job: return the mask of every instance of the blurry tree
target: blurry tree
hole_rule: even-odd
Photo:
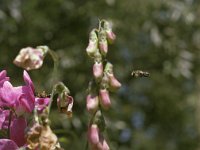
[[[22,70],[12,64],[13,59],[21,48],[28,46],[47,45],[52,49],[57,51],[60,57],[59,77],[71,90],[72,94],[75,98],[74,117],[70,120],[59,114],[56,110],[51,113],[52,117],[52,125],[60,139],[62,144],[65,149],[83,149],[86,143],[86,136],[88,117],[85,107],[86,88],[91,77],[92,62],[87,62],[86,49],[89,31],[97,25],[99,18],[109,19],[113,22],[114,30],[117,36],[116,42],[111,46],[109,54],[109,60],[115,64],[114,71],[123,85],[117,96],[112,94],[112,109],[106,113],[107,129],[107,135],[110,140],[111,149],[128,150],[132,149],[139,150],[195,150],[199,149],[200,122],[199,116],[200,110],[199,98],[200,88],[200,71],[199,67],[200,61],[200,23],[199,19],[200,13],[200,2],[196,0],[125,0],[84,0],[80,1],[76,0],[59,0],[55,1],[43,0],[0,0],[0,61],[1,69],[8,70],[9,75],[16,78],[15,83],[21,81]],[[38,71],[31,71],[31,75],[39,91],[45,89],[50,92],[52,63],[48,58],[43,68]],[[150,72],[150,78],[135,79],[131,77],[131,70],[138,69],[146,70]]]

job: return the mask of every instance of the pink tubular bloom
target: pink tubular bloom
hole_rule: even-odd
[[[92,113],[96,112],[98,108],[99,102],[98,96],[96,95],[89,94],[86,99],[86,105],[88,112]]]
[[[88,139],[89,143],[93,144],[91,145],[96,145],[99,141],[99,129],[97,125],[96,124],[92,124],[89,128],[88,133]]]
[[[95,62],[95,64],[93,66],[93,74],[96,80],[100,80],[102,78],[103,74],[103,66],[102,62],[98,63],[99,62]]]
[[[108,90],[106,89],[100,89],[99,93],[100,99],[100,103],[104,109],[106,109],[110,108],[111,104],[111,103]]]
[[[35,105],[39,113],[41,113],[49,104],[50,100],[51,99],[47,97],[45,98],[35,98]]]
[[[29,47],[21,49],[19,53],[15,59],[14,62],[14,64],[27,70],[31,70],[40,68],[42,66],[44,57],[47,51],[44,50],[46,49],[38,48],[34,48]]]
[[[17,150],[18,148],[18,147],[15,142],[9,139],[0,139],[0,150]]]
[[[111,91],[114,91],[120,88],[121,87],[121,83],[117,80],[113,74],[109,74],[108,72],[109,82],[109,89],[110,87]]]

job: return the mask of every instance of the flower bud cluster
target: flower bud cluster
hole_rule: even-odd
[[[105,59],[107,55],[108,51],[108,43],[113,43],[116,37],[114,33],[112,31],[111,24],[107,21],[104,20],[100,22],[100,25],[99,29],[94,29],[90,32],[89,39],[89,43],[86,49],[86,51],[89,57],[90,57],[94,60],[93,69],[93,75],[96,82],[99,87],[99,88],[96,93],[92,93],[92,91],[89,91],[89,93],[87,97],[87,109],[88,111],[93,113],[98,109],[99,105],[99,104],[105,109],[106,109],[110,108],[111,104],[111,103],[109,95],[110,90],[112,93],[121,87],[121,83],[115,78],[113,71],[113,66],[110,62],[106,62]]]
[[[105,126],[105,125],[104,121],[96,122],[95,121],[98,116],[102,116],[102,113],[98,114],[101,109],[102,108],[108,110],[111,106],[111,102],[109,94],[109,92],[114,92],[121,87],[121,83],[115,78],[113,71],[113,65],[109,62],[107,62],[106,58],[108,51],[108,44],[112,44],[114,41],[116,37],[112,30],[111,24],[108,21],[102,20],[99,25],[99,29],[94,29],[90,32],[89,39],[89,43],[86,49],[88,56],[94,60],[93,69],[92,68],[93,73],[94,81],[90,82],[88,90],[88,94],[86,100],[86,105],[88,112],[92,114],[94,116],[93,117],[89,126],[88,133],[88,140],[90,144],[90,148],[93,150],[108,150],[110,149],[103,135],[104,128],[100,129],[101,126]]]

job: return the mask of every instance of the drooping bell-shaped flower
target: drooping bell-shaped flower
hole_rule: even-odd
[[[100,52],[103,56],[107,56],[106,55],[108,51],[108,45],[106,37],[106,32],[104,30],[100,30],[102,31],[99,31],[99,48]]]
[[[102,78],[103,74],[103,66],[102,62],[95,62],[95,64],[93,66],[93,74],[94,78],[98,81]]]
[[[99,141],[99,129],[97,125],[98,124],[94,124],[90,125],[90,126],[88,130],[88,139],[89,143],[93,144],[91,145],[96,145]]]
[[[95,29],[91,31],[89,37],[89,43],[86,49],[86,51],[88,55],[88,56],[93,57],[94,57],[94,56],[96,52],[97,50],[98,52],[98,39]]]
[[[68,117],[72,117],[72,111],[73,103],[74,101],[72,96],[69,96],[67,92],[64,92],[60,94],[57,100],[57,105],[60,112],[63,113],[67,114]]]
[[[100,103],[103,108],[106,109],[110,108],[111,104],[111,101],[109,95],[109,91],[106,89],[100,89],[99,93],[100,99]]]
[[[117,80],[113,74],[109,74],[108,72],[109,82],[109,90],[114,91],[118,90],[121,86],[121,83]]]
[[[29,47],[21,49],[19,53],[13,62],[14,62],[14,64],[27,70],[31,70],[40,68],[42,66],[43,62],[43,60],[48,50],[48,47],[46,46],[39,46],[36,48]]]
[[[104,30],[105,28],[107,38],[109,43],[112,44],[115,39],[116,39],[116,35],[113,33],[111,24],[107,21],[104,21]]]
[[[88,94],[86,100],[86,105],[88,112],[93,113],[97,111],[99,103],[99,99],[97,95],[93,94]]]

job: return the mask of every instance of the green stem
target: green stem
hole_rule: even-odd
[[[55,93],[55,86],[54,86],[51,94],[50,101],[50,102],[47,108],[48,116],[49,116],[51,108],[52,102],[53,102],[53,98]]]
[[[89,146],[88,139],[86,142],[85,150],[88,150]]]
[[[37,110],[37,108],[34,108],[34,121],[38,123],[39,121]]]
[[[52,58],[54,63],[53,74],[53,82],[54,84],[57,80],[58,72],[58,68],[59,62],[58,64],[59,57],[58,56],[53,50],[49,49],[48,51]]]

